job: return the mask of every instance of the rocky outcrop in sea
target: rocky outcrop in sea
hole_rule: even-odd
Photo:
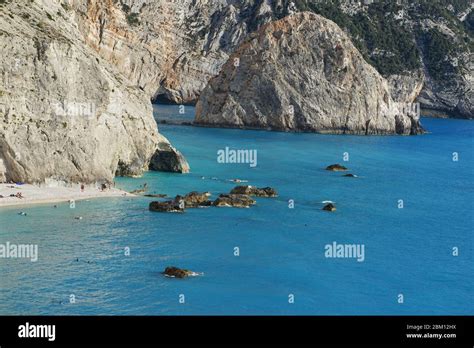
[[[170,172],[185,173],[190,173],[190,167],[184,156],[175,148],[168,142],[164,142],[159,145],[159,149],[155,152],[150,161],[149,167],[151,169],[149,170]]]
[[[277,197],[278,195],[277,191],[271,187],[259,188],[252,186],[248,185],[246,186],[238,186],[231,190],[230,194],[241,194],[250,196],[263,197]]]
[[[245,128],[258,128],[288,131],[303,131],[340,134],[417,134],[422,132],[417,114],[411,112],[392,99],[387,82],[374,68],[367,63],[348,37],[335,23],[313,13],[305,12],[289,16],[264,26],[239,47],[224,66],[219,75],[211,80],[197,103],[195,123],[200,125]]]
[[[166,267],[163,273],[166,276],[173,278],[180,278],[180,279],[192,276],[200,275],[197,273],[186,269],[182,269],[174,266],[168,266],[170,267]]]
[[[183,213],[188,208],[221,207],[249,208],[257,203],[251,196],[264,197],[278,197],[277,192],[274,188],[266,187],[261,189],[251,186],[237,186],[228,194],[220,194],[216,199],[212,200],[209,198],[213,195],[209,192],[201,192],[193,191],[183,196],[181,195],[176,195],[173,199],[165,201],[152,201],[149,205],[149,210],[153,212],[160,212]]]

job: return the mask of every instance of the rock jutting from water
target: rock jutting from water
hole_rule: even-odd
[[[181,152],[176,149],[168,143],[163,143],[160,149],[155,152],[150,161],[149,170],[170,172],[185,173],[190,173],[190,167],[188,163],[184,157]]]
[[[334,204],[330,203],[326,204],[323,208],[323,210],[327,211],[332,212],[336,211],[336,208]]]
[[[256,204],[256,201],[251,198],[250,196],[239,194],[222,194],[212,203],[216,207],[231,207],[244,208],[248,208],[251,206]]]
[[[183,197],[179,196],[176,197],[176,199],[181,199],[184,203],[186,208],[206,207],[211,205],[213,203],[208,199],[211,195],[211,193],[207,192],[200,193],[196,191],[194,191],[189,193]]]
[[[331,171],[346,171],[349,169],[339,164],[334,164],[332,165],[328,165],[330,166],[326,167],[326,170]]]
[[[154,201],[149,204],[149,210],[156,212],[164,212],[183,213],[185,210],[185,208],[189,208],[208,207],[212,205],[212,203],[209,199],[211,194],[208,192],[201,193],[194,191],[184,196],[177,195],[174,199],[162,202],[158,201]]]
[[[169,277],[177,278],[181,278],[180,279],[195,275],[196,273],[189,270],[183,269],[177,268],[179,267],[169,266],[171,267],[166,267],[163,273],[165,275]]]
[[[261,189],[255,188],[251,186],[239,186],[234,188],[230,194],[221,194],[213,201],[210,200],[211,194],[210,192],[201,192],[193,191],[183,196],[178,194],[174,199],[161,202],[162,201],[154,201],[149,204],[149,210],[155,212],[164,212],[183,213],[188,208],[219,207],[225,207],[248,208],[257,203],[250,195],[261,197],[277,197],[277,193],[275,189],[268,187]],[[247,192],[250,194],[234,193],[236,192]]]
[[[339,134],[417,134],[423,132],[417,115],[394,102],[390,94],[387,81],[371,66],[367,63],[346,34],[333,22],[313,13],[303,12],[269,23],[250,36],[234,53],[223,67],[219,75],[210,80],[200,97],[196,107],[195,124],[207,126],[246,128],[258,128],[288,131],[303,131]]]
[[[252,186],[248,185],[246,186],[238,186],[231,190],[230,194],[239,194],[251,196],[262,197],[277,197],[278,195],[277,191],[271,187],[259,188]]]
[[[180,213],[184,213],[184,209],[185,207],[183,202],[179,200],[174,199],[172,200],[166,201],[164,202],[154,201],[149,204],[149,210],[153,212],[163,212]]]

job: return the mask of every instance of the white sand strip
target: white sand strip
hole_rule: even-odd
[[[102,191],[94,187],[85,187],[83,192],[82,192],[79,184],[72,187],[54,187],[38,186],[26,184],[22,185],[8,184],[0,184],[0,196],[4,196],[0,200],[0,207],[36,204],[55,203],[88,199],[106,197],[114,197],[135,196],[119,189],[109,189]],[[11,193],[15,195],[20,192],[23,198],[14,197],[10,197]]]

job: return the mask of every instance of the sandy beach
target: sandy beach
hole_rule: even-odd
[[[96,198],[111,197],[133,196],[133,195],[124,191],[112,188],[102,191],[95,187],[85,187],[82,193],[79,185],[71,187],[56,187],[38,186],[27,184],[22,185],[10,184],[0,184],[0,207],[23,205],[52,203],[67,202],[71,200],[80,200]],[[23,198],[14,197],[10,197],[10,195],[17,195],[19,192]]]

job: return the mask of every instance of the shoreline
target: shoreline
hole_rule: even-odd
[[[0,208],[31,205],[68,202],[71,200],[78,201],[88,199],[102,198],[119,197],[133,197],[134,195],[122,190],[112,188],[102,191],[94,187],[85,187],[82,193],[78,184],[77,187],[55,187],[39,186],[28,184],[19,185],[13,184],[0,184],[0,196],[4,196],[0,200]],[[16,194],[20,192],[24,198],[10,197],[11,194]]]

